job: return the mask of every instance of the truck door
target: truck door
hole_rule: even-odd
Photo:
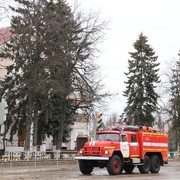
[[[130,145],[130,157],[133,158],[138,158],[139,156],[139,143],[137,141],[137,135],[135,134],[131,134],[131,141],[129,145]]]
[[[121,142],[120,143],[121,151],[123,155],[123,157],[129,157],[129,147],[128,138],[126,134],[121,134]]]

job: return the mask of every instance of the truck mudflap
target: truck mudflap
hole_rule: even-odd
[[[75,160],[109,160],[109,157],[105,157],[91,156],[75,156]]]

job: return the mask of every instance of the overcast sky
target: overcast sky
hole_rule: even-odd
[[[98,10],[100,13],[100,19],[105,20],[110,20],[109,29],[106,34],[106,38],[100,46],[101,54],[96,60],[100,67],[101,72],[106,89],[114,93],[118,93],[115,99],[111,100],[109,103],[109,111],[106,111],[105,115],[108,117],[113,113],[121,114],[125,105],[126,100],[122,95],[123,91],[125,90],[125,86],[124,82],[126,79],[124,72],[127,72],[128,60],[129,56],[128,52],[133,51],[133,43],[137,40],[140,33],[143,32],[144,35],[148,37],[149,43],[154,49],[154,50],[159,57],[158,60],[161,64],[161,74],[165,69],[169,61],[170,62],[174,59],[178,59],[178,53],[180,49],[180,0],[77,0],[80,4],[81,8],[86,12],[90,10],[97,12]],[[76,0],[67,0],[72,3]],[[0,27],[4,26],[1,21]]]
[[[104,82],[107,89],[114,93],[118,93],[117,98],[109,102],[109,111],[105,113],[108,116],[115,112],[121,114],[125,106],[126,98],[122,96],[123,91],[125,90],[125,86],[124,82],[126,79],[124,72],[127,72],[128,60],[129,56],[128,52],[134,51],[133,47],[133,43],[137,40],[140,33],[143,32],[144,35],[148,37],[149,41],[148,43],[154,48],[154,50],[158,56],[158,60],[161,64],[161,69],[160,73],[162,74],[166,69],[168,63],[175,59],[178,60],[178,53],[180,49],[180,9],[179,11],[180,4],[180,0],[78,0],[81,4],[84,10],[100,11],[100,17],[103,19],[107,19],[111,21],[109,28],[107,32],[106,39],[101,45],[101,54],[97,60],[98,63],[101,67],[101,73],[104,78]]]

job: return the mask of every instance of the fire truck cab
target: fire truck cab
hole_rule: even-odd
[[[79,150],[77,155],[75,157],[76,161],[78,159],[80,171],[84,174],[91,174],[94,167],[98,167],[102,168],[106,167],[109,174],[112,175],[116,175],[122,173],[123,169],[127,173],[132,173],[136,165],[141,173],[146,174],[150,172],[153,173],[158,173],[161,165],[168,163],[168,135],[165,133],[156,131],[149,127],[144,127],[126,127],[122,130],[115,129],[111,130],[106,130],[100,131],[96,133],[96,141],[89,141],[85,143],[83,148]]]

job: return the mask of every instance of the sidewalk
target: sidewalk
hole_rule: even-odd
[[[2,163],[6,166],[2,167],[1,165],[0,170],[0,177],[1,175],[10,174],[27,173],[32,172],[36,172],[51,171],[55,171],[66,170],[70,168],[72,169],[70,170],[76,169],[78,168],[78,164],[77,161],[69,160],[71,161],[51,161],[45,163],[47,164],[44,164],[44,161],[42,165],[40,162],[34,163],[36,162],[31,162],[31,164],[27,165],[27,163],[23,165],[18,165],[14,163],[5,163],[7,164]]]

